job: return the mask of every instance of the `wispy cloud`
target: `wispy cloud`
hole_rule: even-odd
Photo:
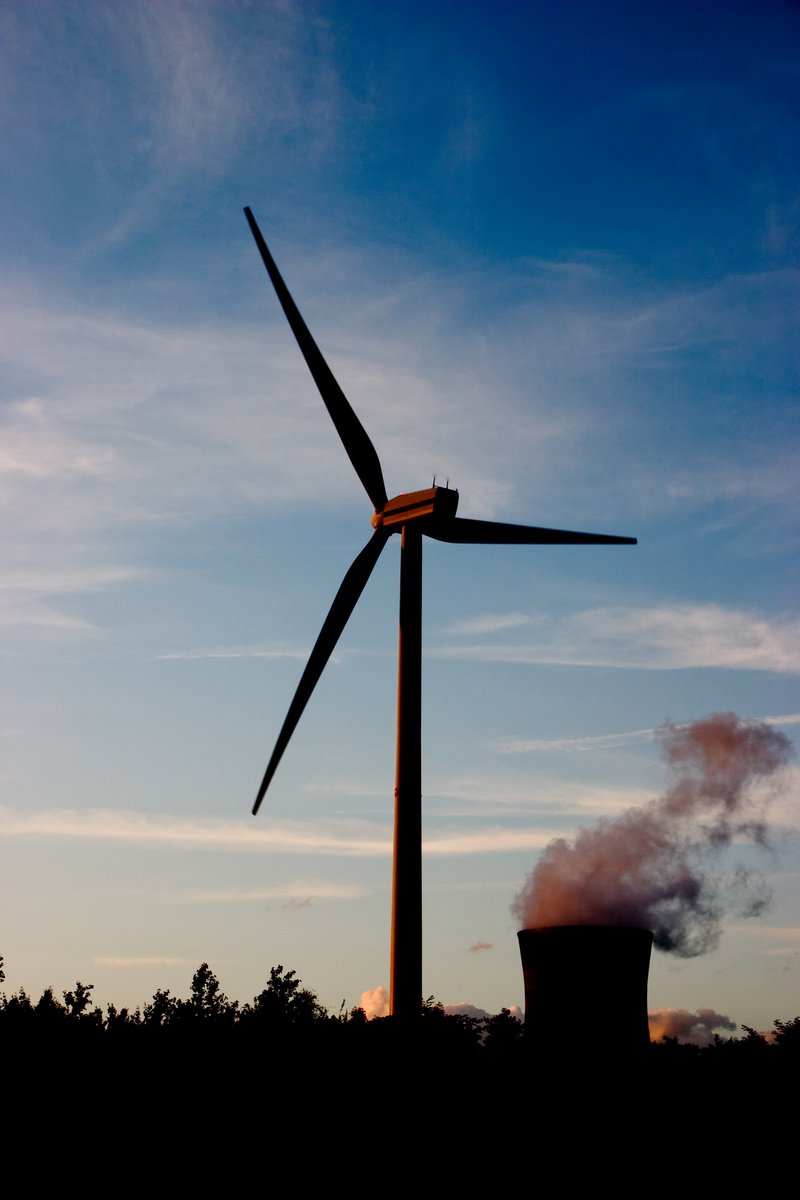
[[[0,456],[0,501],[15,511],[17,536],[30,532],[77,536],[217,509],[225,495],[238,501],[291,494],[286,463],[315,478],[303,453],[314,458],[329,431],[289,398],[286,370],[292,357],[290,344],[276,345],[271,367],[273,386],[269,400],[256,382],[265,352],[263,331],[171,326],[78,309],[65,300],[61,308],[23,289],[15,305],[12,290],[0,295],[4,358],[10,371],[29,386],[3,409],[3,452]],[[237,395],[235,418],[229,403],[221,407],[219,396]],[[38,346],[49,346],[44,362]],[[302,495],[298,474],[296,498]]]
[[[6,572],[0,581],[0,594],[7,593],[24,597],[99,591],[109,586],[140,577],[143,572],[139,569],[126,566],[97,566],[93,567],[67,567],[51,569],[43,568],[36,570],[13,570]]]
[[[263,853],[325,855],[348,857],[389,857],[392,852],[391,834],[383,827],[362,822],[272,822],[268,825],[246,825],[242,822],[207,819],[195,820],[159,815],[97,809],[84,811],[61,809],[31,813],[3,807],[0,811],[0,838],[34,837],[109,841],[158,847]],[[439,857],[532,850],[543,847],[553,835],[553,830],[485,827],[477,829],[438,830],[424,839],[424,853]]]
[[[497,632],[530,624],[532,619],[529,615],[518,613],[508,614],[483,614],[455,622],[443,632],[448,634],[459,635],[485,634]]]
[[[68,633],[84,633],[95,628],[92,623],[79,617],[70,615],[34,601],[27,601],[21,604],[0,604],[0,627],[20,629],[27,626],[43,631],[45,630]]]
[[[580,752],[598,749],[608,749],[640,743],[652,742],[658,730],[654,727],[644,729],[624,731],[601,735],[595,735],[560,738],[538,738],[508,737],[494,740],[491,745],[502,753],[518,754],[536,751],[561,751]],[[780,726],[791,725],[800,723],[800,713],[776,716],[755,717],[751,719],[766,724]]]
[[[245,903],[280,900],[290,902],[310,902],[320,900],[343,900],[356,899],[365,895],[364,889],[357,885],[332,881],[314,880],[299,880],[284,884],[258,888],[240,889],[204,890],[188,893],[177,898],[195,903]]]
[[[617,785],[601,785],[525,773],[525,778],[510,780],[493,775],[455,776],[432,781],[425,792],[429,800],[436,800],[438,813],[446,812],[448,817],[491,817],[501,811],[506,818],[512,815],[546,817],[552,826],[551,835],[558,836],[557,824],[565,820],[572,821],[587,817],[595,818],[599,815],[614,815],[629,807],[644,803],[650,797],[645,788]]]
[[[510,781],[492,776],[455,777],[432,784],[426,791],[429,815],[433,811],[439,823],[459,820],[468,832],[476,821],[491,821],[499,817],[505,822],[525,823],[520,831],[523,837],[532,831],[536,838],[555,838],[589,821],[615,817],[629,809],[641,807],[652,799],[652,788],[626,785],[604,785],[527,772],[524,778]],[[771,784],[756,784],[754,795],[764,788],[769,797],[772,826],[793,837],[800,823],[797,800],[800,790],[800,767],[790,764],[776,774]],[[452,845],[448,833],[435,836],[443,847]],[[493,842],[491,828],[484,829],[487,849]],[[535,822],[535,832],[527,829],[531,821]]]
[[[547,739],[537,738],[508,737],[494,740],[491,745],[502,753],[517,754],[535,751],[555,751],[566,750],[577,752],[599,749],[606,749],[644,742],[651,742],[655,732],[653,728],[601,735]]]
[[[96,966],[116,968],[133,968],[159,966],[178,966],[191,964],[193,960],[179,957],[149,956],[116,956],[112,957],[94,957],[93,962]]]
[[[77,810],[71,809],[52,809],[34,813],[6,808],[0,810],[0,837],[33,837],[97,840],[190,848],[256,852],[326,854],[350,856],[385,856],[391,854],[391,838],[382,830],[354,822],[324,823],[275,822],[258,824],[218,819],[186,819],[168,815],[104,809]]]
[[[800,620],[792,616],[770,618],[713,605],[680,604],[648,608],[619,606],[590,609],[563,619],[548,618],[537,625],[537,639],[526,642],[432,647],[430,653],[438,657],[485,662],[542,663],[644,669],[718,668],[793,673],[800,671]]]
[[[472,830],[454,830],[450,832],[444,831],[425,837],[423,847],[424,853],[436,857],[442,857],[497,853],[526,852],[543,848],[553,837],[553,830],[498,827]]]
[[[15,280],[0,293],[2,351],[9,377],[19,381],[4,410],[0,476],[0,503],[15,514],[13,547],[29,548],[31,539],[89,539],[101,532],[182,520],[254,505],[305,510],[322,500],[356,504],[360,494],[289,334],[279,321],[253,321],[248,327],[125,316],[65,296],[41,295],[24,280]],[[350,280],[355,268],[371,302],[358,301],[346,329],[335,313],[354,309],[352,292],[326,277],[321,286],[330,293],[324,321],[314,330],[378,446],[390,479],[405,487],[430,471],[446,471],[463,490],[467,515],[491,517],[510,513],[515,496],[549,495],[549,505],[560,502],[565,458],[570,457],[572,480],[591,464],[585,441],[592,423],[577,399],[568,420],[557,415],[560,392],[544,386],[526,397],[526,421],[516,419],[520,401],[516,379],[497,380],[494,361],[469,344],[453,283],[428,277],[411,284],[413,305],[367,278],[364,265],[345,252],[335,262],[336,277]],[[501,631],[531,621],[530,615],[489,613],[450,630],[463,636]],[[658,486],[693,504],[710,498],[696,493],[697,470],[685,488],[670,465],[650,471]],[[757,485],[729,464],[716,464],[720,475],[748,491]],[[569,340],[558,311],[540,339]],[[604,345],[615,340],[598,327],[588,338]],[[520,345],[520,376],[527,381],[526,353]],[[530,313],[518,316],[530,338]],[[504,432],[510,425],[517,430],[511,447]],[[264,363],[269,362],[269,389],[264,386]],[[182,311],[182,301],[175,297],[172,311]],[[640,315],[633,327],[650,323]]]
[[[121,565],[119,539],[136,530],[138,556],[148,552],[150,532],[235,511],[308,511],[319,502],[357,506],[361,493],[290,336],[279,319],[262,323],[259,312],[248,327],[125,313],[39,290],[22,278],[0,289],[0,346],[8,382],[0,419],[0,510],[7,515],[0,538],[4,562],[15,577],[27,576],[28,590],[18,603],[7,600],[5,622],[80,631],[92,623],[54,603],[42,604],[40,588],[50,596],[114,586],[134,577],[134,569]],[[333,308],[326,327],[315,329],[378,445],[388,473],[404,485],[445,467],[469,489],[469,511],[476,516],[498,516],[513,492],[507,448],[483,401],[492,374],[488,363],[453,366],[447,350],[436,349],[437,365],[425,340],[411,352],[424,316],[456,302],[428,280],[405,318],[392,299],[368,334],[336,325],[335,311],[350,309],[349,297]],[[541,415],[535,432],[518,439],[515,449],[527,472],[547,423]],[[371,324],[362,301],[355,318]],[[338,264],[346,278],[351,263],[347,256]],[[370,291],[376,304],[382,295],[374,280]],[[407,354],[399,357],[396,343],[405,339]],[[265,388],[264,363],[269,362],[269,386]]]
[[[547,259],[530,255],[525,257],[520,261],[520,265],[534,272],[542,272],[559,276],[565,276],[580,282],[596,278],[602,274],[600,261],[592,261],[590,257],[579,259]]]
[[[127,316],[75,304],[71,297],[43,297],[23,280],[0,290],[0,347],[9,377],[22,382],[3,407],[0,461],[0,504],[15,513],[14,544],[25,545],[29,537],[94,538],[101,532],[188,519],[249,506],[307,509],[321,501],[356,505],[361,493],[289,333],[277,319],[264,323],[257,313],[248,327]],[[454,380],[411,358],[395,364],[397,328],[384,314],[382,326],[361,337],[335,329],[314,330],[326,348],[332,344],[336,371],[368,425],[388,471],[406,485],[445,464],[469,486],[472,515],[494,516],[507,500],[510,486],[487,459],[490,444],[499,460],[507,458],[496,430],[483,411],[481,382],[465,367],[457,422],[455,402],[447,398]],[[431,286],[420,304],[434,308],[440,299]],[[476,436],[483,444],[481,461],[472,444]],[[465,419],[465,409],[474,410],[476,422]],[[265,362],[269,363],[269,387],[264,382]],[[428,446],[415,435],[422,429]]]
[[[150,75],[149,85],[158,92],[159,102],[150,105],[150,111],[156,118],[153,128],[157,135],[153,147],[156,165],[171,171],[194,166],[210,167],[215,155],[229,156],[234,148],[233,143],[246,112],[246,101],[238,73],[232,70],[221,51],[220,32],[213,8],[196,7],[192,10],[157,5],[151,8],[127,10],[122,35],[134,34],[145,51]]]
[[[187,651],[164,652],[156,656],[156,660],[197,660],[220,659],[293,659],[306,661],[310,653],[308,649],[302,650],[276,649],[253,646],[255,647],[240,647]],[[336,658],[332,655],[330,662],[337,662]]]
[[[235,154],[249,115],[249,103],[238,71],[232,71],[224,47],[224,29],[213,6],[196,5],[189,11],[177,5],[113,6],[95,14],[103,28],[93,32],[105,41],[106,53],[114,56],[117,92],[128,96],[129,112],[117,112],[115,124],[124,135],[132,118],[140,134],[135,138],[120,137],[137,169],[131,174],[130,163],[119,164],[119,176],[131,181],[111,224],[88,248],[94,252],[122,243],[164,209],[170,194],[193,178],[221,176]],[[92,132],[102,143],[111,162],[119,153],[110,136],[110,127],[96,122]],[[88,85],[99,110],[109,96],[100,78],[89,79]],[[265,106],[262,119],[269,121],[271,107]]]
[[[44,598],[100,592],[109,587],[118,586],[143,577],[147,572],[128,566],[97,565],[80,567],[66,565],[61,567],[57,565],[28,569],[9,569],[0,583],[0,626],[8,628],[29,626],[56,631],[75,632],[93,629],[92,623],[74,614],[61,611],[51,602],[45,603]]]
[[[800,283],[800,271],[788,269],[727,275],[706,287],[676,290],[620,318],[611,318],[617,338],[627,341],[628,348],[649,355],[676,353],[701,346],[715,348],[720,356],[731,359],[746,353],[747,340],[764,344],[782,338],[780,323],[775,321],[775,311],[786,304],[790,309]],[[613,353],[611,341],[608,348]]]

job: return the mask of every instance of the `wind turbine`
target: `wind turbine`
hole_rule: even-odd
[[[373,505],[373,535],[348,569],[313,648],[279,734],[252,809],[256,814],[304,709],[346,625],[389,537],[397,532],[401,539],[398,687],[392,914],[390,1011],[399,1018],[412,1018],[418,1013],[422,995],[421,751],[422,535],[444,542],[468,544],[636,544],[637,538],[557,530],[456,517],[458,491],[437,486],[388,498],[377,452],[314,341],[281,276],[249,207],[243,209],[262,259],[292,331],[351,462]]]

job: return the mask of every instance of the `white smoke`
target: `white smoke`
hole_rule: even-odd
[[[771,790],[752,786],[774,776],[789,760],[792,745],[784,734],[763,723],[743,721],[733,713],[717,714],[679,727],[668,723],[657,732],[674,783],[660,799],[579,832],[572,842],[559,838],[548,844],[511,909],[524,929],[561,925],[626,925],[653,929],[657,947],[688,957],[713,949],[720,938],[722,917],[727,910],[749,917],[763,911],[770,897],[763,883],[740,864],[724,878],[711,873],[723,851],[737,838],[767,847],[764,811]]]

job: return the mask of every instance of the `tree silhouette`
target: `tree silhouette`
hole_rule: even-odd
[[[154,994],[151,1001],[144,1006],[142,1017],[143,1024],[150,1028],[165,1028],[174,1024],[178,1007],[178,1002],[176,998],[172,997],[168,989],[164,990],[158,989]]]
[[[498,1014],[483,1019],[483,1044],[485,1052],[493,1056],[505,1058],[518,1052],[524,1033],[524,1024],[512,1014],[508,1008],[503,1008]]]
[[[220,983],[205,961],[198,968],[192,979],[190,1000],[181,1006],[181,1014],[197,1020],[208,1022],[232,1024],[238,1009],[238,1002],[230,1002],[221,990]]]
[[[781,1051],[794,1056],[800,1056],[800,1015],[792,1020],[785,1022],[778,1019],[774,1020],[774,1030],[773,1037],[775,1046]]]
[[[252,1006],[246,1006],[245,1012],[251,1020],[278,1026],[308,1026],[316,1021],[327,1017],[327,1012],[318,1000],[314,992],[303,987],[294,970],[284,971],[283,964],[271,968],[267,986],[254,998]]]
[[[84,1015],[91,1001],[91,993],[94,987],[92,984],[86,985],[77,980],[74,992],[66,991],[62,993],[66,1011],[69,1017],[79,1018]],[[102,1016],[100,1010],[94,1010]]]

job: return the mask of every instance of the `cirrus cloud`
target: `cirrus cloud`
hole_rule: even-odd
[[[482,662],[572,665],[660,670],[711,668],[800,673],[800,620],[793,616],[764,617],[754,613],[726,608],[716,604],[697,605],[688,603],[647,607],[611,606],[588,609],[564,618],[550,617],[538,620],[536,637],[524,642],[499,642],[435,647],[429,652],[436,657]],[[494,630],[502,629],[501,617],[495,617]]]

